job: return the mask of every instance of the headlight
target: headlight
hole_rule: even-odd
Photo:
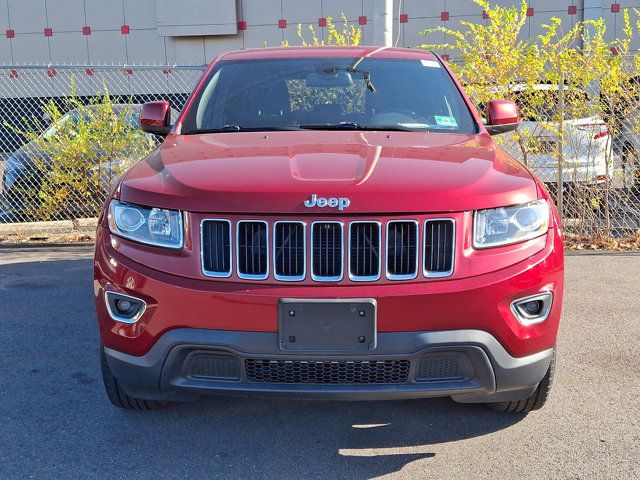
[[[109,205],[108,220],[110,231],[115,234],[134,241],[151,245],[172,248],[183,248],[183,225],[181,212],[167,209],[145,207],[121,202],[114,199]]]
[[[476,211],[474,217],[474,248],[487,248],[515,243],[531,239],[546,233],[549,223],[549,206],[545,200],[540,200],[521,205]]]

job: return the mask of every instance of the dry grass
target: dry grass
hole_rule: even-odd
[[[620,238],[596,237],[565,237],[565,248],[568,250],[602,250],[625,251],[640,250],[640,231],[634,235]]]
[[[49,234],[45,233],[41,234],[31,234],[21,233],[19,234],[0,236],[0,245],[8,245],[13,244],[17,245],[26,244],[58,244],[63,243],[68,244],[94,242],[94,236],[92,235],[78,233],[76,234]]]

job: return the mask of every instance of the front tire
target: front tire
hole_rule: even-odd
[[[113,374],[108,364],[102,343],[100,346],[100,358],[102,378],[107,396],[110,402],[115,406],[122,409],[127,410],[145,411],[160,408],[168,405],[168,402],[146,400],[133,397],[127,394],[122,387]]]
[[[549,396],[552,384],[554,374],[556,354],[555,349],[547,372],[542,380],[532,395],[525,399],[517,401],[497,402],[486,403],[485,406],[492,410],[505,413],[527,413],[542,408],[545,404]]]

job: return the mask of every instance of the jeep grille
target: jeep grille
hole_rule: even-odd
[[[414,221],[392,221],[387,224],[387,277],[392,280],[403,280],[412,279],[417,276],[418,264],[418,251],[417,247],[418,241],[418,222]]]
[[[337,282],[346,279],[353,282],[368,282],[377,281],[384,277],[388,280],[397,281],[416,279],[420,273],[424,277],[445,277],[453,274],[455,251],[455,221],[451,218],[435,218],[422,221],[395,219],[384,222],[365,220],[345,222],[339,220],[306,222],[299,220],[268,221],[250,219],[233,221],[225,219],[206,219],[201,222],[202,273],[212,277],[231,277],[234,269],[238,278],[248,280],[304,281],[308,276],[316,282]]]
[[[338,281],[342,279],[343,271],[343,225],[339,222],[316,222],[312,224],[312,278],[317,281]]]
[[[350,223],[349,238],[349,275],[351,280],[360,281],[370,281],[380,279],[380,258],[381,228],[380,223],[376,222],[358,221]]]
[[[244,279],[260,280],[268,278],[268,224],[263,221],[239,221],[237,225],[237,244],[238,276]]]
[[[306,239],[305,232],[305,224],[302,222],[276,222],[274,226],[274,271],[276,280],[291,281],[296,281],[303,280],[305,276],[305,243]]]
[[[453,269],[454,251],[454,222],[449,219],[436,219],[425,222],[424,243],[424,275],[428,277],[443,276],[447,276],[451,274]]]
[[[231,223],[227,220],[217,220],[211,220],[203,221],[201,226],[202,246],[202,259],[203,271],[207,276],[220,277],[227,277],[231,275]]]

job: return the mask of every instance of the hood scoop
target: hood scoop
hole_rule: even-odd
[[[346,152],[337,148],[327,152],[313,152],[299,153],[297,148],[288,148],[289,166],[292,178],[305,182],[332,183],[342,183],[360,185],[368,178],[374,170],[382,150],[382,146],[360,145],[355,145],[351,152]]]

